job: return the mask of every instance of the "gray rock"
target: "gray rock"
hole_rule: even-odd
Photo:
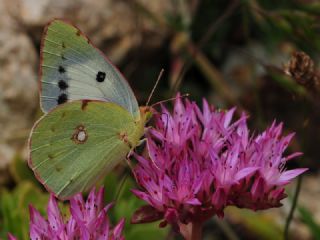
[[[0,79],[0,126],[1,130],[0,153],[0,169],[4,168],[13,158],[16,153],[25,146],[28,134],[28,130],[33,125],[33,120],[32,116],[38,103],[37,90],[36,71],[37,61],[35,48],[32,42],[27,35],[18,28],[15,18],[11,16],[4,1],[0,1]]]

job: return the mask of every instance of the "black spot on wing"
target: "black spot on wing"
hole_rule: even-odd
[[[99,82],[103,82],[105,80],[106,74],[107,73],[103,72],[99,71],[96,76],[96,81]]]
[[[61,90],[66,90],[69,86],[67,82],[63,80],[59,80],[58,85],[58,86],[60,89]]]
[[[65,68],[64,67],[60,65],[58,69],[59,73],[61,73],[61,74],[66,72]]]
[[[62,104],[66,102],[68,99],[68,97],[66,93],[61,93],[63,94],[60,94],[57,100],[58,105],[59,104]]]
[[[62,48],[66,48],[66,46],[64,42],[62,42]]]

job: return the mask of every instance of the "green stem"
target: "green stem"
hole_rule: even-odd
[[[239,240],[238,236],[237,235],[233,230],[227,221],[223,219],[219,219],[216,217],[213,218],[213,219],[216,225],[222,230],[225,235],[227,239],[232,240]]]
[[[286,222],[284,233],[284,238],[285,240],[289,240],[289,230],[290,224],[293,218],[293,216],[297,203],[299,194],[301,187],[302,180],[302,176],[300,175],[298,178],[296,187],[293,199],[291,208],[288,216]]]
[[[125,174],[122,178],[119,186],[118,187],[116,195],[114,201],[117,202],[119,201],[117,200],[119,200],[123,190],[124,185],[129,175],[130,174],[125,173]]]

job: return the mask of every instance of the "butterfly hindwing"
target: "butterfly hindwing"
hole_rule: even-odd
[[[93,185],[96,180],[109,171],[118,163],[125,158],[131,148],[131,144],[136,145],[143,132],[143,128],[139,130],[133,117],[127,110],[116,104],[109,102],[78,100],[57,107],[42,118],[35,124],[30,142],[30,157],[29,164],[37,177],[46,187],[58,197],[64,199],[68,198],[78,192],[86,190]]]
[[[92,99],[113,102],[128,110],[137,120],[140,116],[139,108],[135,97],[130,87],[127,82],[121,74],[98,49],[95,48],[88,39],[79,29],[61,20],[54,20],[48,24],[44,32],[41,49],[41,64],[40,68],[41,94],[41,104],[42,108],[45,113],[49,111],[58,105],[69,101],[81,99]]]

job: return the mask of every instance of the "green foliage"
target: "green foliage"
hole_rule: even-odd
[[[283,236],[281,228],[274,220],[271,216],[261,214],[245,209],[240,209],[233,207],[227,208],[227,213],[231,218],[236,219],[236,222],[241,222],[241,225],[246,229],[251,230],[247,232],[250,235],[257,236],[257,239],[266,240],[272,239],[275,240],[283,240],[282,235]],[[251,238],[254,239],[256,238]]]
[[[29,206],[30,204],[39,210],[42,214],[46,214],[47,199],[48,201],[49,194],[42,192],[40,184],[35,178],[32,172],[20,155],[17,155],[10,164],[9,170],[16,184],[17,184],[13,190],[9,190],[5,188],[0,188],[0,237],[6,238],[8,231],[21,240],[25,239],[29,239]]]
[[[271,79],[274,81],[281,87],[285,90],[289,92],[291,92],[301,96],[306,95],[306,92],[304,88],[293,81],[287,77],[286,77],[283,75],[274,73],[270,73]]]
[[[301,206],[297,208],[299,209],[298,210],[302,219],[302,220],[307,226],[312,234],[313,238],[317,240],[320,240],[320,225],[316,223],[316,222],[311,212],[309,211],[305,208]]]
[[[29,205],[32,204],[36,208],[43,214],[45,214],[45,211],[48,200],[48,194],[42,192],[31,182],[27,181],[23,181],[15,187],[14,191],[9,191],[5,189],[1,189],[0,194],[0,212],[1,220],[0,237],[6,238],[8,231],[14,235],[19,239],[29,239]]]
[[[25,181],[29,181],[33,183],[38,186],[40,186],[40,184],[36,179],[31,169],[28,167],[27,162],[22,159],[20,155],[17,155],[13,160],[10,165],[9,168],[10,173],[12,176],[15,182],[17,183]]]

